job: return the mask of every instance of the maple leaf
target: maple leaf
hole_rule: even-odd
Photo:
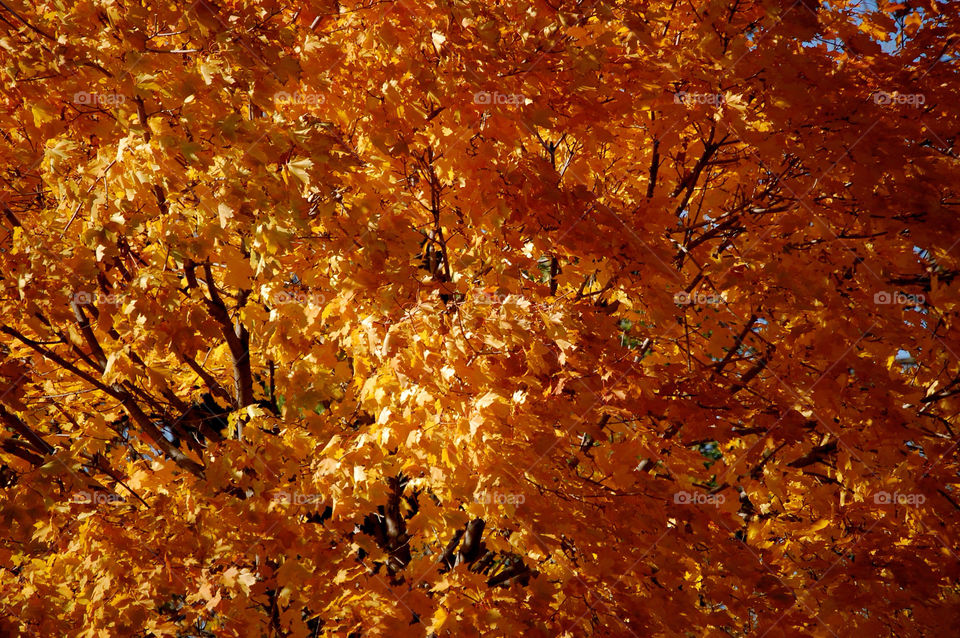
[[[709,3],[464,2],[440,4],[222,2],[117,4],[0,2],[4,20],[0,176],[0,634],[29,636],[460,636],[940,635],[956,624],[960,383],[960,278],[955,41],[960,15],[947,3],[855,4],[767,0]]]

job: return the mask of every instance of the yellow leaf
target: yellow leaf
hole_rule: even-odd
[[[367,477],[366,472],[364,467],[359,465],[354,467],[353,476],[355,482],[360,482],[365,481]]]
[[[433,615],[431,624],[428,632],[436,633],[442,628],[446,621],[449,613],[442,607],[438,607]]]
[[[308,171],[313,168],[313,162],[308,158],[304,158],[299,160],[288,162],[287,168],[291,174],[306,185],[310,185],[310,179]]]
[[[221,227],[226,227],[227,220],[234,217],[234,209],[224,203],[219,203],[218,210],[219,220]]]

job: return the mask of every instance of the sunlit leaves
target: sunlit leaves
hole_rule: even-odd
[[[70,5],[43,3],[5,14],[12,27],[0,42],[4,61],[0,209],[0,594],[4,630],[15,635],[470,635],[925,635],[955,624],[957,525],[957,262],[956,65],[950,37],[960,26],[946,7],[803,2],[605,3],[308,4],[294,8],[263,1],[117,7],[98,0]]]

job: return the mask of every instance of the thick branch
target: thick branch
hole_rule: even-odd
[[[249,357],[249,333],[239,320],[232,322],[227,309],[217,290],[209,261],[203,265],[204,271],[204,278],[207,284],[209,298],[203,297],[212,316],[220,325],[232,357],[235,387],[235,406],[242,407],[252,404],[254,400],[252,372]]]
[[[88,318],[83,311],[80,305],[72,301],[71,306],[81,332],[83,336],[94,355],[101,371],[105,370],[107,363],[107,358],[92,329]]]
[[[36,450],[43,455],[53,454],[54,448],[43,439],[32,429],[23,422],[20,418],[6,410],[4,406],[0,403],[0,421],[16,432]]]

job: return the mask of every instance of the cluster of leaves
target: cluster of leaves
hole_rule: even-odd
[[[745,636],[930,635],[960,623],[958,414],[960,410],[960,306],[957,10],[950,1],[736,0],[684,3],[661,0],[446,0],[363,2],[37,0],[0,3],[0,106],[0,630],[34,636]]]

